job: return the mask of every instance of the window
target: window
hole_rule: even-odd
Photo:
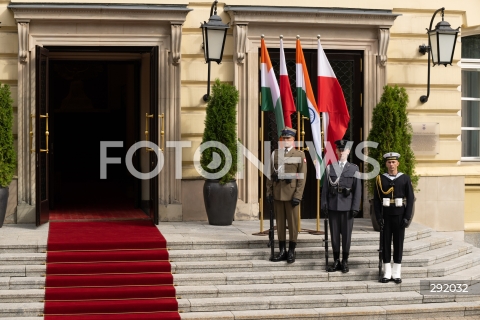
[[[480,35],[462,37],[462,80],[461,84],[462,96],[462,109],[461,113],[462,117],[462,161],[480,161]]]

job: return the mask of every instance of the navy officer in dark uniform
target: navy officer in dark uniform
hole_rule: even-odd
[[[362,186],[359,177],[359,170],[358,166],[347,161],[352,142],[345,140],[335,140],[337,157],[339,161],[333,165],[331,164],[327,167],[326,174],[326,180],[322,188],[321,201],[324,210],[328,207],[328,215],[330,226],[331,239],[334,262],[332,266],[328,268],[328,272],[333,272],[340,270],[344,273],[349,272],[348,261],[349,253],[351,242],[351,236],[353,228],[354,218],[359,213],[361,198],[361,190]],[[340,235],[342,235],[342,263],[340,263]]]
[[[388,172],[376,177],[376,186],[374,194],[374,205],[376,218],[378,223],[383,229],[383,266],[384,274],[381,282],[386,283],[393,279],[394,282],[398,284],[402,282],[401,277],[401,266],[405,229],[409,224],[412,218],[412,214],[414,199],[414,194],[411,180],[408,175],[398,171],[400,154],[393,152],[389,152],[383,156],[385,160]],[[394,263],[392,269],[391,262],[391,247],[393,237],[393,257]]]

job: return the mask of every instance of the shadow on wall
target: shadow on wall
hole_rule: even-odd
[[[464,237],[464,241],[473,245],[476,247],[480,248],[480,232],[465,232]]]

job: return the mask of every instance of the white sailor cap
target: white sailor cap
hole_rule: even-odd
[[[385,154],[384,153],[383,157],[386,161],[391,160],[398,160],[400,158],[400,154],[395,152],[390,152]]]

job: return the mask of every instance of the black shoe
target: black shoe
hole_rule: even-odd
[[[402,283],[402,279],[400,278],[396,278],[392,280],[397,284],[398,284]]]
[[[287,263],[294,263],[295,261],[295,253],[296,243],[291,241],[289,243],[289,249],[288,254]]]
[[[342,263],[341,269],[342,273],[348,273],[349,271],[348,263],[348,259],[344,259],[343,258]]]
[[[326,270],[329,272],[334,272],[338,270],[341,270],[341,264],[339,259],[337,259],[335,260],[333,265]]]
[[[387,283],[392,279],[383,278],[379,281],[382,283]]]
[[[286,241],[279,241],[279,250],[280,250],[279,254],[275,256],[272,258],[271,259],[272,262],[286,261],[288,256],[288,254],[286,250]]]

